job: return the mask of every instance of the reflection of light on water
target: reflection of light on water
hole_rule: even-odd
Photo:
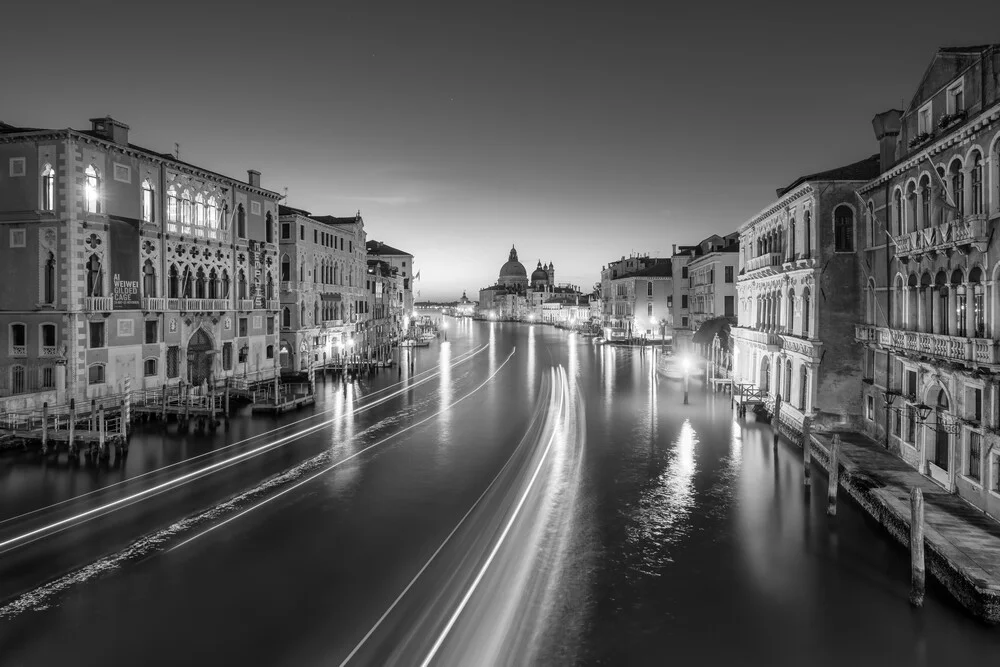
[[[451,361],[452,357],[450,345],[442,345],[440,353],[439,365],[440,371],[440,388],[442,408],[452,403],[453,391]],[[451,432],[451,422],[452,410],[446,408],[440,416],[440,427],[438,439],[439,443],[446,444],[450,441]]]
[[[685,522],[695,505],[693,478],[696,471],[695,447],[698,443],[697,436],[689,420],[685,420],[674,443],[667,466],[656,479],[654,485],[643,493],[632,512],[627,541],[640,554],[634,567],[645,574],[656,576],[659,569],[671,562],[670,553],[663,547],[680,542],[687,534],[688,526]]]
[[[604,391],[603,400],[607,415],[610,416],[614,403],[614,375],[617,369],[616,358],[617,351],[614,347],[605,345],[604,348],[605,353],[602,357],[602,377],[604,384]]]
[[[532,324],[529,328],[528,345],[527,362],[528,366],[527,370],[528,384],[526,396],[529,405],[534,405],[536,394],[535,380],[536,374],[536,327]]]
[[[728,465],[730,470],[734,472],[738,471],[742,462],[742,427],[736,420],[732,420],[731,425],[730,450]]]

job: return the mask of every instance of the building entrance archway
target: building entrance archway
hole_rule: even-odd
[[[192,334],[188,342],[187,349],[187,358],[188,380],[193,386],[198,386],[209,379],[211,375],[212,363],[215,353],[214,342],[210,334],[201,327]]]

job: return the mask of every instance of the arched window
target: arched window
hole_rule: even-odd
[[[811,314],[810,291],[808,287],[806,287],[803,292],[802,301],[802,328],[803,336],[809,337],[810,333],[810,318]]]
[[[874,279],[869,279],[866,292],[866,323],[871,324],[878,324],[877,319],[877,314],[876,289]]]
[[[800,368],[799,378],[800,382],[799,389],[799,409],[806,413],[808,409],[809,383],[809,376],[807,368],[804,363]]]
[[[15,356],[22,357],[27,355],[27,338],[26,334],[27,328],[25,324],[21,323],[15,323],[10,325],[9,329],[10,333],[10,348],[9,352],[11,356]]]
[[[313,323],[315,324],[320,321],[319,300],[314,303],[313,315],[314,313]]]
[[[964,180],[964,175],[962,172],[962,165],[960,160],[956,159],[951,164],[949,168],[951,193],[953,197],[953,203],[956,209],[951,217],[956,217],[961,218],[964,214],[964,197],[965,193]]]
[[[244,300],[247,299],[247,285],[246,278],[244,270],[240,269],[238,273],[238,299]]]
[[[803,243],[803,251],[802,256],[807,259],[811,257],[811,239],[812,235],[811,222],[811,211],[805,211],[803,215],[803,230],[804,234]]]
[[[869,201],[867,205],[867,213],[869,229],[869,246],[871,247],[877,245],[877,239],[878,239],[876,227],[876,221],[873,202]]]
[[[281,281],[290,282],[290,260],[288,255],[282,255],[281,264]]]
[[[790,403],[791,402],[792,372],[792,364],[791,359],[786,359],[785,366],[783,398]]]
[[[967,282],[967,288],[968,296],[972,310],[973,328],[971,335],[975,338],[986,338],[985,325],[985,297],[982,282],[982,270],[977,266],[970,270]]]
[[[191,197],[189,192],[183,191],[181,198],[181,222],[184,227],[182,230],[183,233],[190,234],[191,232],[190,226],[193,218]]]
[[[221,292],[220,298],[226,299],[230,298],[230,280],[228,272],[225,268],[222,273]]]
[[[214,197],[209,197],[206,210],[206,216],[205,225],[209,231],[207,235],[211,238],[217,238],[216,230],[219,228],[219,211],[216,199]]]
[[[85,171],[85,190],[86,212],[91,213],[101,213],[100,198],[100,193],[101,184],[99,171],[93,165],[89,165]]]
[[[42,324],[40,328],[41,336],[41,354],[44,356],[53,356],[57,354],[56,329],[56,325],[52,324]]]
[[[155,223],[154,192],[149,180],[145,179],[142,184],[142,220],[145,222]]]
[[[273,276],[270,272],[267,274],[266,285],[266,299],[270,300],[274,300],[274,285]]]
[[[219,285],[218,274],[214,268],[210,270],[208,278],[208,299],[219,299]]]
[[[790,218],[789,225],[789,231],[788,256],[790,260],[794,261],[798,256],[796,244],[796,232],[797,222],[794,216]]]
[[[193,290],[193,284],[192,273],[190,267],[185,267],[182,279],[182,294],[183,298],[192,298]]]
[[[266,243],[273,243],[274,241],[273,218],[270,212],[267,212],[265,218],[265,239]]]
[[[834,209],[835,252],[854,252],[854,217],[852,209],[845,205],[840,205]]]
[[[304,262],[300,263],[299,280],[300,283],[305,281],[304,274]]]
[[[240,238],[246,238],[246,216],[244,208],[241,203],[237,208],[237,236]]]
[[[176,223],[180,221],[179,203],[176,192],[176,191],[172,185],[167,191],[167,219],[168,223]]]
[[[105,368],[104,364],[94,364],[89,367],[88,372],[88,384],[93,385],[105,383]]]
[[[43,302],[47,304],[54,304],[56,299],[55,297],[56,281],[56,262],[53,252],[48,252],[46,258],[43,269]]]
[[[980,214],[985,212],[985,204],[983,196],[983,168],[981,156],[977,151],[972,158],[973,164],[971,170],[971,214]]]
[[[172,264],[169,269],[168,274],[168,298],[179,298],[180,294],[180,284],[179,271],[176,265]]]
[[[266,358],[269,359],[273,359],[274,357],[274,349],[273,345],[267,345],[266,348]]]
[[[156,279],[155,268],[152,261],[147,259],[144,263],[143,268],[143,295],[147,298],[156,297]]]
[[[103,296],[103,273],[101,263],[96,254],[90,256],[87,265],[87,290],[88,296]]]
[[[153,377],[157,376],[157,358],[149,358],[143,361],[144,377]]]
[[[207,298],[206,279],[206,275],[203,268],[199,267],[197,271],[195,283],[195,298],[202,299]]]
[[[46,164],[41,175],[41,198],[40,205],[42,211],[54,211],[54,193],[55,173],[50,164]]]
[[[793,334],[794,332],[794,313],[795,301],[794,290],[790,289],[787,294],[787,329],[788,333]]]
[[[921,177],[919,184],[920,192],[920,213],[919,228],[925,228],[931,226],[932,222],[931,217],[931,209],[930,207],[932,194],[931,189],[930,177],[926,174]]]
[[[195,195],[194,220],[194,225],[201,227],[205,226],[207,217],[205,207],[205,200],[202,192]]]
[[[897,236],[903,233],[903,227],[904,211],[902,195],[902,190],[897,189],[894,194],[894,212],[896,225],[895,226]]]
[[[283,308],[282,315],[282,328],[291,328],[291,317],[290,310],[287,306]]]

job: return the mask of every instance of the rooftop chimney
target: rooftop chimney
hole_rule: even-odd
[[[896,162],[896,153],[898,136],[900,132],[902,111],[898,109],[892,109],[875,115],[872,121],[873,128],[880,147],[880,171],[884,172]]]
[[[90,119],[92,126],[92,132],[104,138],[117,144],[127,146],[128,144],[128,138],[129,126],[110,117],[96,118]]]
[[[260,172],[256,170],[248,170],[248,182],[251,186],[260,188]]]

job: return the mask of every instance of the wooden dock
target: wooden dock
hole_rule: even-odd
[[[252,411],[255,415],[260,413],[278,415],[315,403],[315,396],[312,383],[276,383],[254,393],[252,404]]]

